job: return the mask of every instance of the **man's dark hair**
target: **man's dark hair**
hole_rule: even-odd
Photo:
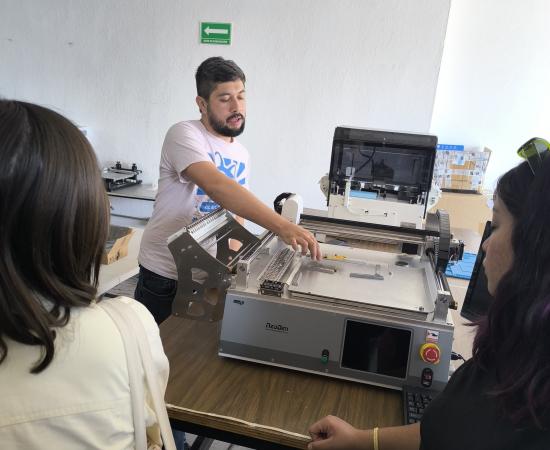
[[[550,353],[549,349],[550,335],[550,188],[550,158],[547,154],[535,176],[525,161],[503,175],[498,182],[496,194],[514,218],[514,225],[511,239],[514,257],[512,267],[500,280],[496,289],[494,300],[489,309],[487,316],[480,321],[473,348],[474,362],[485,369],[492,368],[497,373],[497,385],[493,387],[492,393],[500,402],[504,414],[516,424],[548,428],[550,424]]]
[[[227,82],[238,80],[241,80],[245,84],[246,80],[244,73],[234,61],[225,59],[221,57],[211,57],[202,62],[198,68],[195,75],[197,90],[197,94],[204,99],[208,101],[212,92],[215,88],[217,84]]]
[[[95,298],[101,259],[109,227],[109,207],[97,160],[92,147],[82,133],[68,119],[53,111],[33,104],[0,99],[0,366],[8,354],[7,338],[26,345],[42,346],[41,357],[30,372],[39,373],[49,365],[54,356],[55,328],[68,324],[71,307],[89,305]]]

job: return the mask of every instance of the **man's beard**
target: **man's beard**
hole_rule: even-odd
[[[212,115],[210,111],[207,112],[209,122],[213,129],[219,134],[223,136],[230,137],[236,137],[240,135],[244,131],[245,125],[245,117],[240,114],[235,114],[229,117],[228,119],[235,116],[239,116],[242,118],[242,122],[241,126],[237,129],[230,128],[223,122],[219,121]]]

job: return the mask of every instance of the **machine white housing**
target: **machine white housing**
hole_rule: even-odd
[[[328,216],[334,218],[351,221],[358,221],[395,226],[406,226],[414,228],[422,228],[424,219],[425,209],[425,205],[421,204],[410,204],[395,200],[390,199],[383,201],[376,199],[365,198],[360,191],[351,191],[346,195],[340,195],[336,194],[330,195],[328,202]]]
[[[328,217],[345,220],[422,229],[426,212],[433,171],[437,141],[436,136],[341,127],[337,127],[334,134],[327,200]]]
[[[299,223],[300,217],[303,211],[303,200],[301,196],[296,194],[293,194],[284,200],[282,207],[281,215],[292,223],[297,224]]]

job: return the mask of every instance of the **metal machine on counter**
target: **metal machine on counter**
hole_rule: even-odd
[[[269,231],[256,238],[223,210],[217,210],[171,236],[169,246],[177,265],[179,283],[173,310],[174,314],[199,320],[222,321],[219,349],[219,355],[399,389],[405,386],[422,386],[440,389],[447,383],[454,326],[448,309],[453,302],[443,271],[449,258],[450,236],[448,215],[441,211],[424,217],[435,155],[436,137],[366,130],[336,129],[333,147],[328,211],[305,210],[299,217],[299,223],[319,237],[323,260],[318,263],[296,252]],[[238,251],[233,251],[229,244],[232,239],[243,243]],[[350,219],[366,217],[374,222]]]
[[[142,183],[142,180],[138,178],[138,175],[142,173],[134,162],[130,168],[124,168],[118,160],[114,166],[109,168],[104,168],[102,171],[102,177],[104,181],[106,190],[109,192],[129,186],[133,186]]]

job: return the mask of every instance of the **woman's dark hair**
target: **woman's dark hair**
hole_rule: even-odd
[[[530,423],[541,429],[550,426],[550,158],[547,154],[535,176],[526,161],[501,177],[497,186],[496,194],[513,216],[514,222],[512,241],[514,256],[512,267],[501,279],[496,289],[494,301],[490,307],[487,316],[480,322],[474,343],[474,362],[483,368],[496,367],[497,385],[493,393],[499,401],[507,417],[519,427]]]
[[[212,92],[219,83],[241,80],[244,84],[246,80],[244,73],[234,61],[225,59],[221,57],[211,57],[202,62],[198,68],[195,75],[197,91],[197,94],[204,99],[208,101]]]
[[[37,373],[45,369],[53,359],[54,351],[55,328],[66,325],[70,317],[70,308],[74,306],[87,306],[95,298],[100,262],[109,227],[108,204],[97,161],[93,149],[78,128],[60,114],[39,106],[23,102],[0,100],[0,364],[5,360],[8,350],[6,338],[25,344],[42,346],[42,355],[30,372]]]

